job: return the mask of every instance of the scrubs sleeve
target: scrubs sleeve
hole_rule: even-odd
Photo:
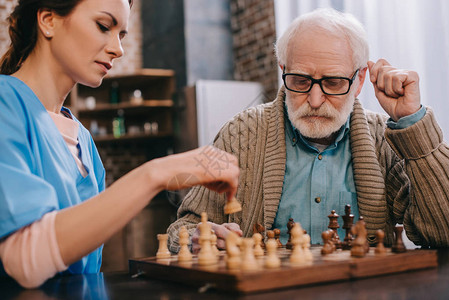
[[[29,224],[39,219],[46,213],[58,208],[58,203],[56,193],[53,187],[39,176],[44,171],[36,165],[35,153],[39,149],[33,149],[30,139],[31,134],[29,129],[30,125],[28,121],[24,104],[17,94],[9,87],[4,85],[0,85],[0,239]]]

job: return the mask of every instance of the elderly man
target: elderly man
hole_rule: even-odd
[[[383,58],[375,63],[368,61],[368,47],[364,30],[359,22],[349,15],[325,8],[297,18],[277,41],[276,52],[284,83],[274,101],[245,111],[237,115],[222,128],[215,140],[214,145],[238,156],[241,174],[237,196],[243,207],[241,212],[228,216],[223,213],[225,197],[201,187],[193,188],[184,200],[178,211],[178,220],[169,227],[169,248],[176,253],[178,249],[178,228],[184,224],[190,231],[193,252],[199,250],[197,225],[200,213],[206,211],[218,237],[217,247],[224,248],[224,240],[230,229],[246,237],[252,235],[254,224],[260,223],[267,229],[279,228],[284,243],[287,237],[287,221],[292,218],[310,232],[312,243],[321,243],[321,231],[326,230],[329,222],[327,217],[334,208],[339,215],[344,215],[345,204],[351,204],[354,217],[363,216],[366,223],[369,241],[374,243],[376,230],[382,229],[386,232],[385,243],[393,243],[393,228],[397,223],[404,224],[409,239],[420,246],[449,246],[449,148],[443,141],[442,134],[431,109],[421,106],[417,73],[392,67]],[[378,101],[388,116],[365,111],[357,99],[368,71]]]

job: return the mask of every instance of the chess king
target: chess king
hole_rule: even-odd
[[[222,212],[227,198],[203,187],[194,187],[183,201],[178,212],[178,219],[168,229],[170,251],[177,252],[179,248],[177,235],[180,226],[186,226],[191,236],[191,249],[197,253],[199,236],[197,226],[201,212],[206,211],[218,238],[217,247],[225,248],[224,238],[231,230],[245,237],[251,236],[254,225],[259,222],[267,229],[280,229],[282,243],[287,241],[287,224],[290,217],[299,222],[310,235],[312,243],[321,243],[321,233],[327,229],[328,213],[335,208],[337,215],[344,215],[345,204],[350,204],[356,221],[362,215],[366,223],[368,242],[375,242],[377,229],[385,232],[384,242],[390,246],[393,241],[393,229],[396,223],[404,224],[408,238],[418,246],[449,247],[449,203],[447,197],[449,186],[449,150],[431,108],[421,105],[418,73],[408,70],[400,70],[392,66],[384,59],[370,61],[366,34],[362,26],[353,16],[330,9],[320,9],[296,18],[276,42],[276,53],[279,67],[282,71],[283,83],[274,101],[241,112],[226,124],[219,132],[214,142],[215,146],[237,156],[239,160],[240,178],[236,196],[243,208],[239,213],[227,215]],[[365,111],[357,97],[365,84],[374,89],[376,98],[386,113],[381,114]],[[338,236],[346,236],[340,224]]]

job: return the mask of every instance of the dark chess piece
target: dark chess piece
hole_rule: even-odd
[[[377,245],[375,250],[375,254],[378,255],[385,255],[386,253],[386,249],[384,245],[384,238],[385,234],[383,230],[380,229],[376,231]]]
[[[327,230],[321,233],[323,242],[323,246],[321,250],[321,254],[324,255],[332,253],[335,250],[335,246],[332,241],[332,237],[334,233],[332,230]]]
[[[294,225],[294,221],[293,218],[290,218],[287,224],[288,234],[289,235],[288,242],[286,244],[286,249],[293,249],[293,245],[291,241],[291,229],[292,229]]]
[[[392,252],[399,253],[406,252],[406,248],[403,242],[402,236],[403,226],[401,225],[399,225],[394,228],[395,236],[395,241],[392,247]]]
[[[342,244],[338,235],[337,230],[340,227],[338,223],[338,219],[339,215],[337,214],[335,210],[332,210],[330,215],[328,215],[329,221],[329,223],[328,228],[334,231],[335,234],[334,235],[332,239],[333,242],[337,249],[341,249],[342,248]]]
[[[280,240],[280,229],[277,228],[273,230],[275,237],[276,243],[277,241],[278,248],[284,247],[283,246]]]
[[[367,251],[366,252],[367,247],[366,247],[368,244],[368,249],[369,251],[369,247],[367,239],[367,234],[366,225],[363,219],[363,217],[360,217],[356,224],[352,226],[351,230],[351,234],[355,235],[355,239],[352,242],[351,252],[351,256],[358,257],[363,257],[366,255]]]
[[[353,225],[354,216],[351,212],[351,205],[347,204],[345,206],[345,214],[342,218],[344,222],[343,227],[342,227],[345,231],[345,236],[344,240],[342,244],[342,249],[345,250],[350,250],[351,248],[353,237],[350,231]]]

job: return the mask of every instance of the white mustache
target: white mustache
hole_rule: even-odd
[[[306,103],[299,107],[295,113],[298,117],[302,118],[307,117],[321,117],[330,118],[334,119],[339,113],[335,108],[331,107],[331,105],[327,103],[323,103],[323,104],[320,108],[316,109],[311,108],[309,104],[307,103]]]

